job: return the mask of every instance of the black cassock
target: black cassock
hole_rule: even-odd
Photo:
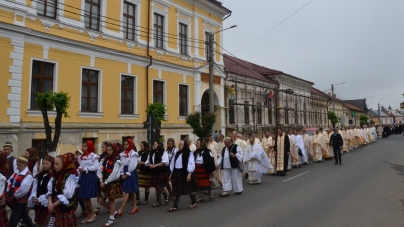
[[[290,152],[290,144],[289,137],[285,134],[282,135],[285,137],[284,142],[285,142],[284,147],[284,173],[286,173],[288,165],[289,155],[287,152]],[[277,152],[277,143],[279,135],[276,138],[274,146],[274,151]],[[277,163],[277,154],[276,156],[275,163]],[[276,166],[275,169],[276,171]]]

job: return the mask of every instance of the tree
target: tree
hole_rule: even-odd
[[[193,130],[193,134],[197,135],[200,138],[206,137],[211,134],[214,125],[216,121],[216,115],[213,113],[205,113],[202,117],[201,112],[197,111],[192,114],[189,115],[186,119],[186,123],[191,126]]]
[[[67,110],[70,105],[70,96],[62,91],[58,92],[48,91],[50,92],[38,93],[35,99],[36,104],[40,108],[43,118],[45,130],[46,138],[47,152],[55,152],[58,144],[61,132],[62,124],[62,117],[69,117]],[[56,108],[56,117],[54,123],[55,128],[54,129],[54,136],[52,140],[52,127],[49,122],[48,111],[54,110]]]
[[[154,129],[152,134],[151,133],[151,137],[147,137],[152,140],[153,140],[157,139],[161,141],[160,135],[161,123],[162,121],[166,121],[165,118],[166,109],[164,104],[157,102],[153,103],[149,103],[148,106],[148,107],[145,111],[148,115],[148,121],[150,118],[149,116],[151,112],[152,112],[157,123],[157,127],[153,122],[149,122],[146,124],[151,124],[152,129]],[[148,141],[151,143],[154,141]]]
[[[332,111],[328,111],[327,115],[328,121],[329,119],[332,124],[333,128],[335,128],[335,124],[339,122],[339,120],[336,114],[334,114],[336,113]]]
[[[360,123],[361,127],[362,126],[368,123],[369,117],[365,114],[361,113],[359,117]]]

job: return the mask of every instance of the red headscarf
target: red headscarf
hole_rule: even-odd
[[[88,157],[88,155],[95,152],[94,144],[93,141],[89,140],[86,141],[87,145],[87,149],[85,153],[81,156],[82,161],[83,159],[84,156]]]
[[[62,186],[62,182],[65,175],[68,174],[73,174],[76,176],[78,176],[78,171],[77,173],[76,167],[74,162],[75,158],[75,155],[72,153],[67,153],[63,155],[62,154],[63,162],[63,166],[61,170],[62,171],[56,172],[54,169],[53,177],[54,175],[56,180],[57,179],[56,185],[56,189],[58,192],[61,188],[63,190]]]
[[[129,148],[125,150],[125,153],[126,157],[130,157],[129,156],[130,151],[134,150],[134,144],[132,140],[133,139],[127,139],[128,145],[129,143]]]

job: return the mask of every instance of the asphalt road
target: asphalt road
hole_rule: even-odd
[[[165,210],[170,206],[164,206],[157,208],[152,208],[150,203],[154,203],[155,198],[152,192],[148,205],[139,205],[140,213],[133,215],[127,215],[131,208],[127,206],[122,217],[116,219],[114,226],[161,227],[195,227],[232,226],[274,226],[278,227],[303,226],[317,226],[338,227],[342,226],[369,227],[387,227],[404,226],[404,136],[396,135],[386,139],[380,139],[373,143],[343,155],[343,165],[334,165],[334,161],[324,161],[320,163],[312,163],[299,169],[292,169],[285,177],[268,175],[263,177],[263,183],[259,185],[249,185],[248,181],[244,180],[244,191],[242,195],[236,197],[233,192],[229,198],[219,198],[219,190],[215,190],[215,200],[197,204],[196,208],[192,210],[187,209],[191,199],[187,196],[183,196],[180,201],[180,208],[178,212],[169,213]],[[79,224],[79,226],[102,226],[108,219],[107,211],[103,209],[95,222],[90,224]]]

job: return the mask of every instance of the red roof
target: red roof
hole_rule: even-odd
[[[230,14],[232,11],[225,7],[224,7],[222,3],[216,0],[206,0],[209,2],[218,6],[224,10],[229,12]]]
[[[325,93],[313,87],[311,89],[311,93],[316,95],[321,96],[328,99],[331,97],[329,96]]]
[[[365,112],[361,109],[360,108],[348,103],[344,103],[344,107],[345,106],[350,109],[353,110],[361,112]]]

